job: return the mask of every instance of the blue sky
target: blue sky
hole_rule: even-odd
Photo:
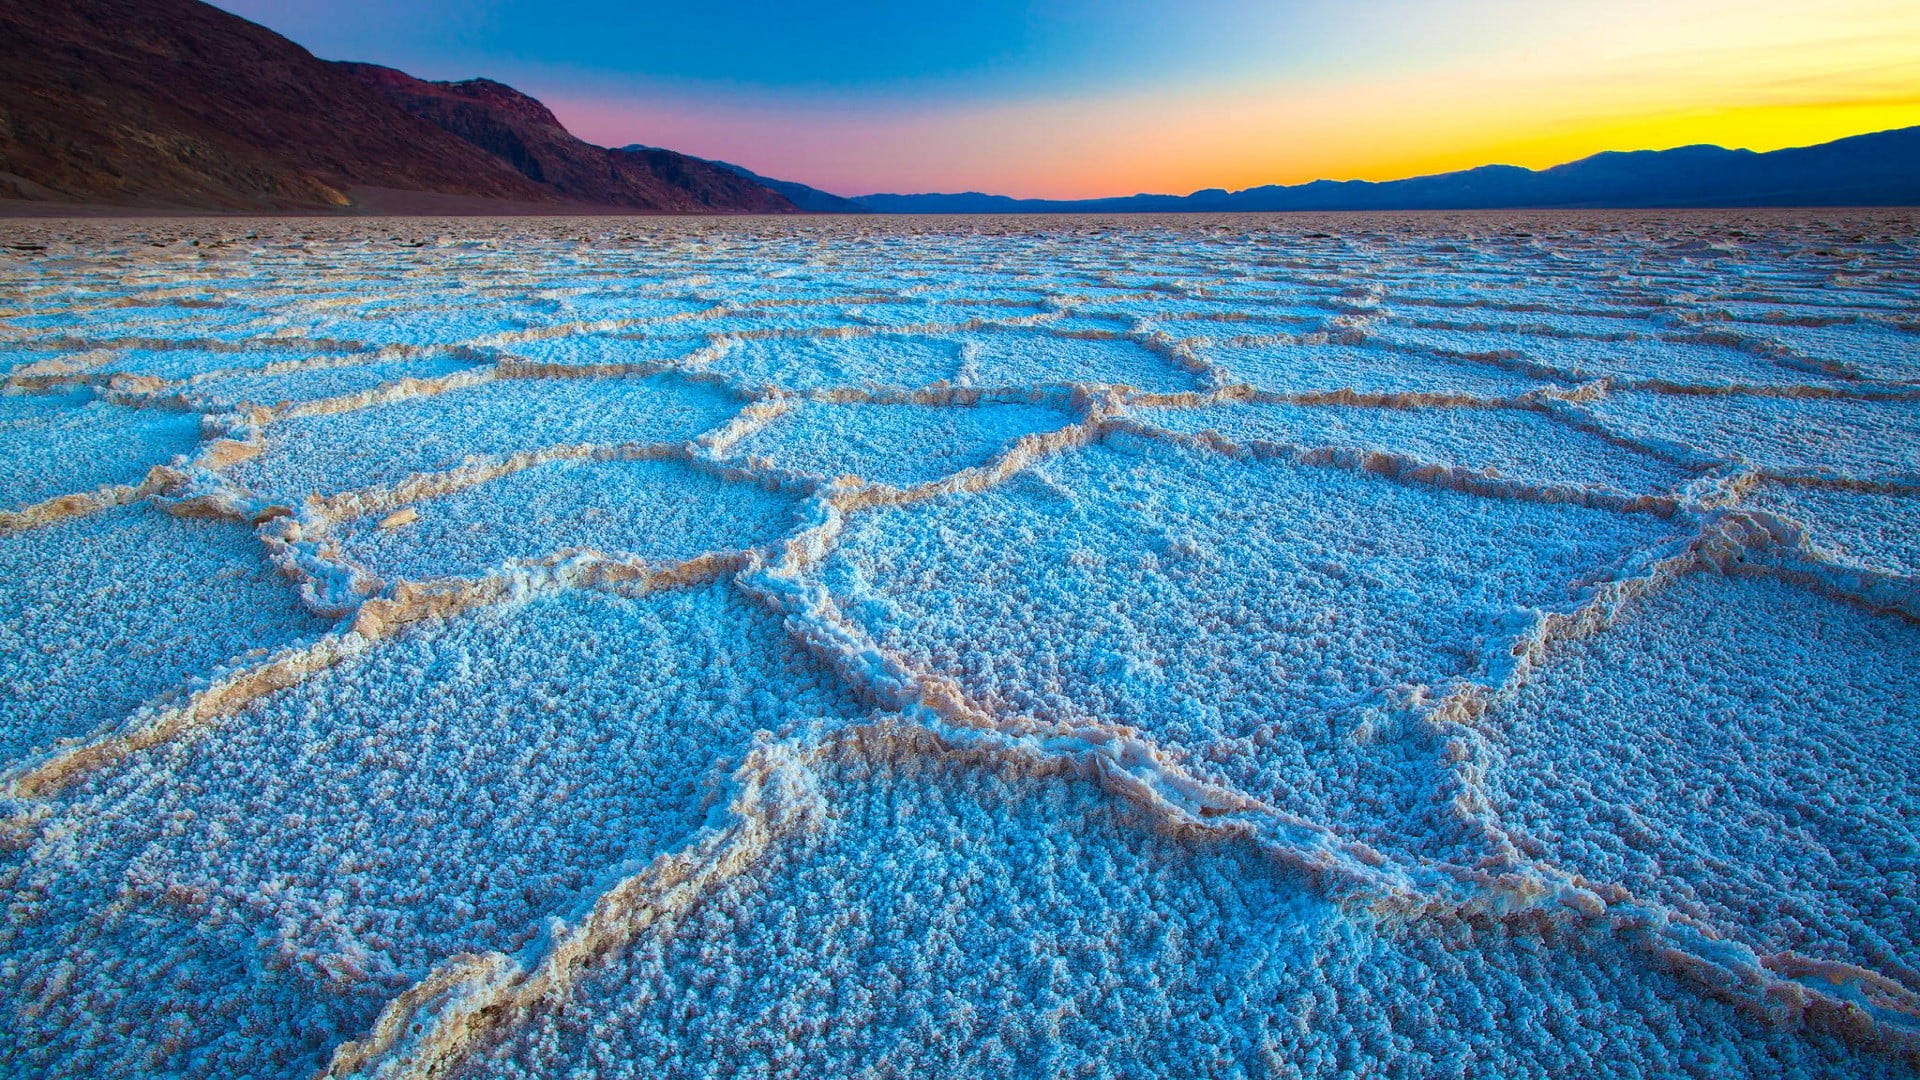
[[[1497,161],[1542,166],[1600,151],[1711,142],[1765,149],[1920,122],[1920,5],[1907,0],[1828,0],[1818,7],[1788,0],[1387,0],[1190,0],[903,2],[663,4],[604,0],[221,0],[221,6],[273,28],[325,58],[375,61],[439,80],[486,74],[542,98],[576,134],[602,144],[659,144],[852,194],[881,190],[988,190],[1018,195],[1086,196],[1349,177],[1380,179]]]
[[[1162,81],[1215,77],[1230,71],[1285,69],[1304,74],[1342,61],[1329,40],[1357,32],[1374,35],[1381,50],[1405,49],[1412,30],[1430,34],[1445,22],[1408,20],[1420,5],[1394,2],[1358,11],[1351,4],[1228,0],[1121,0],[1111,3],[986,0],[976,3],[912,3],[853,0],[836,4],[667,4],[540,0],[382,2],[378,0],[225,0],[221,6],[279,30],[324,57],[408,64],[439,77],[505,69],[563,77],[581,84],[703,88],[715,93],[767,93],[826,98],[882,93],[989,99],[1039,91],[1075,92],[1131,80]]]

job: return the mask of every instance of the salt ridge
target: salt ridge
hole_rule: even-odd
[[[788,634],[882,718],[771,737],[741,759],[704,832],[686,849],[612,871],[606,889],[553,916],[520,952],[451,956],[390,1004],[365,1035],[333,1049],[328,1075],[446,1075],[568,993],[585,971],[643,938],[667,936],[707,898],[822,822],[821,763],[920,757],[1083,781],[1132,807],[1165,836],[1244,840],[1345,908],[1400,920],[1490,920],[1526,934],[1551,926],[1612,935],[1708,997],[1734,1002],[1784,1027],[1830,1033],[1911,1064],[1920,1061],[1920,992],[1872,967],[1757,948],[1690,913],[1552,864],[1493,807],[1485,783],[1501,759],[1486,717],[1513,701],[1564,644],[1604,634],[1642,599],[1704,574],[1772,577],[1901,622],[1920,622],[1920,578],[1824,547],[1813,524],[1746,503],[1767,486],[1900,497],[1920,494],[1911,416],[1920,415],[1920,338],[1913,337],[1911,240],[1857,246],[1821,227],[1752,229],[1710,255],[1570,225],[1544,240],[1469,221],[1465,242],[1394,230],[1332,239],[1148,225],[1104,230],[1133,268],[1066,272],[1106,284],[1089,294],[1047,275],[1097,260],[1092,232],[1026,233],[1009,223],[951,235],[926,224],[673,225],[656,232],[571,237],[564,226],[530,226],[501,244],[442,223],[410,226],[445,263],[415,262],[410,248],[328,223],[260,226],[220,247],[193,246],[228,224],[149,224],[144,252],[109,225],[30,226],[49,251],[7,267],[0,348],[15,357],[8,394],[84,393],[125,414],[195,412],[195,387],[238,373],[295,374],[421,358],[454,360],[464,369],[311,400],[255,403],[205,414],[196,452],[152,464],[145,479],[0,508],[0,537],[141,503],[254,531],[262,555],[332,630],[260,658],[238,658],[92,738],[41,748],[0,772],[7,845],[30,854],[60,818],[62,793],[92,775],[134,768],[151,749],[187,738],[417,627],[572,589],[633,596],[723,582],[782,621]],[[950,673],[917,667],[879,643],[819,577],[853,517],[992,491],[1054,459],[1123,437],[1234,461],[1334,470],[1483,499],[1578,507],[1663,521],[1672,536],[1579,586],[1571,608],[1536,611],[1467,676],[1412,707],[1418,726],[1441,747],[1441,796],[1481,854],[1389,852],[1192,770],[1145,732],[1115,724],[1001,713],[978,702]],[[799,508],[792,532],[664,563],[582,549],[506,561],[479,576],[390,581],[345,552],[339,537],[395,513],[561,462],[670,461],[721,482],[781,493]],[[276,448],[280,426],[306,418],[374,417],[382,406],[544,380],[665,378],[725,395],[732,415],[685,441],[541,443],[368,487],[292,499],[257,491],[235,475]],[[1599,377],[1514,350],[1428,349],[1397,354],[1488,366],[1540,383],[1516,396],[1255,387],[1208,354],[1216,339],[1242,348],[1380,345],[1376,327],[1461,328],[1462,323],[1395,314],[1401,306],[1466,311],[1478,325],[1525,337],[1568,308],[1529,298],[1518,268],[1560,260],[1594,304],[1573,314],[1601,319],[1655,315],[1673,328],[1652,340],[1722,344],[1778,369],[1778,383]],[[1665,493],[1526,479],[1389,450],[1173,432],[1159,417],[1225,405],[1522,412],[1694,476]],[[943,410],[1010,402],[1058,410],[1058,427],[1010,435],[988,461],[904,488],[737,451],[810,403]],[[1895,457],[1837,463],[1728,452],[1725,431],[1702,447],[1680,430],[1618,419],[1609,404],[1650,396],[1671,412],[1699,402],[1820,402],[1886,438]],[[714,367],[742,342],[895,340],[957,338],[963,344],[950,382],[782,388]],[[363,306],[352,261],[397,272],[374,289],[430,289],[429,317],[450,288],[501,301],[527,326],[423,342],[353,341],[331,315],[321,338],[301,339],[304,318]],[[1125,343],[1199,386],[1174,392],[1006,367],[1024,379],[984,387],[967,378],[968,339],[1015,331],[1062,343]],[[1781,325],[1867,326],[1907,343],[1906,364],[1854,365],[1733,328],[1715,293],[1775,306]],[[704,333],[706,342],[673,359],[570,365],[521,357],[516,348],[597,334]],[[1258,323],[1260,300],[1235,287],[1273,282],[1326,289],[1321,328],[1220,338],[1174,336],[1182,322]],[[566,319],[569,266],[617,281],[623,266],[644,278],[632,295],[687,300],[691,309],[652,317]],[[1748,276],[1841,282],[1859,298],[1891,300],[1887,315],[1821,316],[1748,287]],[[171,378],[111,369],[128,351],[185,349],[268,359]],[[1123,299],[1149,312],[1176,297],[1202,306],[1169,319],[1130,314],[1132,329],[1049,328]],[[247,276],[266,268],[348,288],[348,295],[302,303],[299,288],[254,294]],[[944,322],[859,317],[862,304],[978,307],[984,313]],[[186,299],[195,305],[131,334],[73,331],[117,327],[118,313]],[[1040,302],[959,295],[967,281],[1032,283]],[[772,267],[819,275],[824,294],[781,298]],[[1550,336],[1593,348],[1645,336],[1561,328]],[[1449,296],[1461,256],[1497,288]],[[1187,268],[1141,288],[1128,278],[1157,257]],[[230,308],[227,336],[197,336],[197,313]],[[535,290],[558,306],[547,323],[513,305]],[[310,269],[315,251],[336,251],[341,270]],[[212,298],[166,283],[197,274]]]

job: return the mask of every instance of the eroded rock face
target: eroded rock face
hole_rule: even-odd
[[[0,167],[5,197],[136,206],[253,210],[353,208],[381,190],[548,206],[573,205],[683,212],[791,210],[787,199],[735,173],[667,151],[644,155],[596,147],[574,138],[536,101],[494,82],[431,84],[388,69],[323,61],[271,31],[196,0],[76,0],[72,2],[8,4],[0,13]]]
[[[1920,1061],[1915,524],[1920,354],[1909,310],[1919,251],[1911,217],[1529,218],[944,223],[685,219],[26,225],[0,270],[0,754],[0,1072],[188,1076],[1670,1076],[1907,1076]],[[461,94],[541,117],[503,87]]]
[[[7,169],[71,199],[241,209],[345,206],[356,184],[534,201],[544,197],[539,188],[487,153],[399,109],[352,77],[266,29],[193,0],[87,0],[76,4],[10,4],[5,11],[4,97],[11,118],[5,133]]]

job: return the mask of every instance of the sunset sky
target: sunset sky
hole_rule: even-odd
[[[220,6],[271,27],[324,57],[386,63],[432,79],[491,76],[541,98],[580,137],[610,146],[643,141],[845,193],[979,190],[1019,196],[1082,197],[1349,178],[1386,179],[1495,162],[1541,167],[1599,151],[1709,142],[1764,150],[1920,123],[1920,5],[1910,0],[1832,0],[1818,5],[1764,0],[1557,1],[1145,0],[951,3],[863,0],[826,4],[661,4],[604,0],[221,0]]]

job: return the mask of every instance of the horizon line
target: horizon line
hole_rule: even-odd
[[[815,190],[854,202],[867,198],[957,197],[972,196],[1009,199],[1020,202],[1080,203],[1139,198],[1187,198],[1207,192],[1220,192],[1231,195],[1271,188],[1290,189],[1325,184],[1354,184],[1383,185],[1492,169],[1510,169],[1537,174],[1601,157],[1698,149],[1759,155],[1825,146],[1857,138],[1920,129],[1920,124],[1861,131],[1825,140],[1765,150],[1703,142],[1680,143],[1671,146],[1600,150],[1539,168],[1498,161],[1460,168],[1410,174],[1376,181],[1359,177],[1340,179],[1322,177],[1293,183],[1277,182],[1261,183],[1239,188],[1207,186],[1180,193],[1165,191],[1137,191],[1131,193],[1072,197],[1012,195],[972,188],[944,191],[874,191],[857,194],[844,194],[815,186]],[[803,182],[766,174],[736,162],[721,162],[745,168],[767,179],[793,183]],[[641,146],[647,144],[631,143],[626,146]]]

